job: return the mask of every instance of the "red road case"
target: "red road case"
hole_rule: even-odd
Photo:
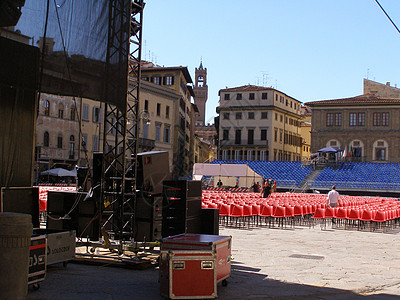
[[[194,234],[186,233],[164,238],[162,241],[161,250],[181,250],[212,251],[216,258],[216,266],[217,276],[216,281],[218,282],[223,281],[224,286],[226,283],[226,279],[230,276],[231,270],[231,236],[208,235],[202,234]]]
[[[216,259],[215,254],[211,251],[198,251],[192,250],[188,251],[180,250],[170,250],[168,251],[161,251],[160,262],[160,291],[162,296],[172,299],[194,299],[217,298],[217,284]]]

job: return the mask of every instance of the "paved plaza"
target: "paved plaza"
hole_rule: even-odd
[[[222,299],[400,299],[400,234],[398,230],[385,233],[381,232],[359,231],[354,229],[348,230],[328,227],[324,230],[318,225],[314,227],[299,226],[280,229],[263,226],[259,227],[245,228],[222,227],[219,234],[232,236],[232,253],[233,257],[231,277],[227,287],[218,286],[218,296]],[[29,289],[28,299],[159,299],[158,269],[136,270],[105,266],[93,266],[69,263],[66,268],[57,265],[50,268],[39,290]]]

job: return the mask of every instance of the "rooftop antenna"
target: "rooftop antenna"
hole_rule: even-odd
[[[265,87],[267,86],[268,76],[269,74],[264,71],[261,71],[263,78],[263,84],[261,84]]]
[[[146,53],[146,40],[144,40],[144,52],[145,56],[144,58],[145,62],[147,60]]]

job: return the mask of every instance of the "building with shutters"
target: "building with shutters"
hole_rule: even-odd
[[[301,121],[301,102],[295,98],[291,97],[284,93],[273,88],[250,85],[223,89],[219,90],[219,105],[217,108],[218,118],[217,123],[218,129],[218,159],[229,160],[258,160],[267,161],[272,160],[297,161],[301,161],[301,147],[302,143],[300,123]]]

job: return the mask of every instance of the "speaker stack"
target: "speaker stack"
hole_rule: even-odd
[[[100,229],[99,224],[99,219],[97,216],[98,212],[95,201],[91,198],[84,201],[88,193],[69,192],[63,191],[48,191],[47,210],[48,216],[46,230],[76,230],[76,236],[85,238],[88,237],[94,241],[99,239],[99,233]]]
[[[157,195],[153,195],[145,192],[138,192],[136,200],[136,211],[135,240],[140,242],[149,241],[154,241],[161,240],[162,236],[162,198],[161,194]]]
[[[163,208],[162,212],[163,216],[162,229],[162,236],[165,237],[171,236],[183,233],[201,233],[201,196],[202,192],[201,187],[201,181],[193,181],[178,180],[174,181],[163,181]]]

